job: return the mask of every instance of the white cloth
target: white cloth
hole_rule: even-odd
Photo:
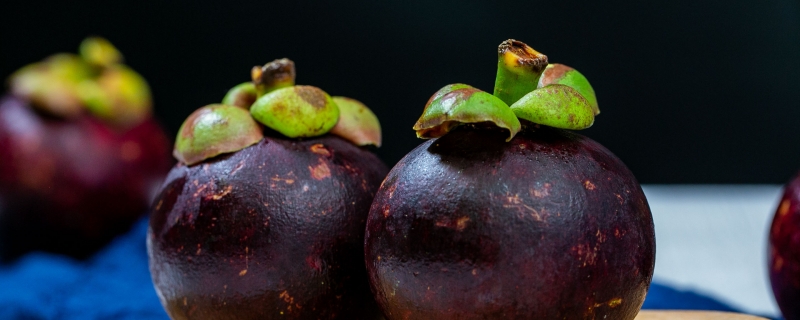
[[[775,185],[643,185],[653,215],[656,232],[656,266],[653,279],[680,289],[691,289],[715,298],[743,311],[776,317],[780,313],[772,295],[766,264],[767,236],[774,212],[782,193],[782,186]]]

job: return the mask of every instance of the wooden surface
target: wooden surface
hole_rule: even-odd
[[[734,313],[720,312],[694,311],[662,311],[642,310],[634,320],[766,320],[766,318]]]

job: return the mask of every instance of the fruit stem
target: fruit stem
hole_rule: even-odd
[[[509,39],[501,43],[498,48],[498,66],[494,91],[494,95],[509,105],[511,105],[530,92],[537,88],[538,81],[542,73],[548,65],[548,57],[536,51],[524,43],[513,39]]]
[[[296,76],[294,62],[288,59],[284,58],[275,60],[266,64],[262,67],[254,66],[251,71],[252,80],[255,86],[259,98],[269,92],[273,91],[280,88],[292,86],[295,84],[295,78]]]

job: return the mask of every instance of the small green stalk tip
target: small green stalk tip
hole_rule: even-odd
[[[235,106],[243,108],[249,110],[252,104],[254,103],[258,96],[257,94],[255,85],[251,82],[246,82],[238,85],[229,90],[223,99],[222,104]]]
[[[576,130],[590,128],[594,121],[594,110],[588,101],[576,90],[566,85],[558,84],[552,84],[541,88],[537,89],[524,96],[515,103],[510,106],[511,109],[518,118],[530,121],[535,123],[557,128]]]
[[[331,129],[330,133],[344,138],[359,146],[372,145],[379,147],[381,146],[381,129],[379,121],[376,115],[362,103],[354,99],[343,97],[332,97],[334,103],[338,106],[339,112],[339,119],[335,126]]]
[[[509,105],[513,104],[522,97],[537,88],[538,81],[541,75],[548,63],[548,57],[536,51],[521,41],[510,39],[501,43],[498,48],[498,66],[494,91],[494,95]]]
[[[251,77],[256,89],[258,96],[260,97],[274,90],[295,85],[295,79],[296,75],[294,62],[285,58],[272,61],[261,67],[256,66],[251,69]]]
[[[179,129],[173,153],[176,159],[188,165],[192,165],[221,154],[233,152],[243,149],[260,141],[264,137],[261,128],[253,119],[248,111],[239,107],[217,104],[203,107],[197,110],[188,117]]]
[[[274,90],[258,98],[250,110],[255,119],[266,126],[273,129],[290,138],[311,137],[322,135],[330,131],[336,124],[339,118],[339,109],[330,96],[320,89],[312,86],[292,86]]]
[[[509,131],[509,137],[507,141],[511,140],[521,128],[520,122],[505,102],[490,94],[465,84],[452,84],[444,87],[435,93],[428,102],[422,115],[413,128],[416,132],[418,137],[423,139],[434,138],[442,136],[457,126],[464,123],[475,123],[490,122],[498,127]]]
[[[123,59],[122,54],[106,39],[99,37],[89,37],[82,42],[79,48],[80,56],[87,62],[95,66],[106,67],[121,63]]]
[[[540,78],[538,86],[540,88],[553,84],[562,84],[571,87],[581,94],[588,102],[591,106],[595,115],[600,113],[595,93],[585,76],[580,73],[576,70],[568,66],[561,64],[549,64]]]

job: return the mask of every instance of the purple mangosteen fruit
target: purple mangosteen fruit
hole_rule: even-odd
[[[590,127],[599,111],[593,90],[584,76],[563,64],[548,64],[546,57],[521,42],[511,39],[500,44],[498,73],[493,95],[464,84],[447,85],[432,96],[414,128],[420,138],[433,138],[414,149],[391,170],[375,196],[367,222],[365,257],[373,293],[387,319],[634,319],[643,302],[654,271],[655,241],[653,221],[644,193],[634,176],[618,158],[597,142],[570,131]]]
[[[80,55],[58,54],[22,68],[9,78],[9,94],[0,99],[0,150],[4,155],[0,165],[0,253],[6,260],[31,250],[47,250],[79,257],[87,255],[127,228],[145,213],[156,190],[171,165],[169,140],[152,116],[150,91],[144,79],[137,73],[121,63],[122,56],[109,42],[101,38],[88,38],[81,44]]]
[[[773,219],[769,235],[768,268],[774,297],[785,319],[790,320],[800,320],[800,175],[796,175],[785,187],[783,195]]]
[[[201,107],[186,119],[177,136],[174,154],[179,161],[168,175],[153,205],[147,239],[150,268],[155,287],[162,304],[172,319],[375,319],[380,314],[370,292],[363,257],[364,228],[372,199],[388,169],[368,147],[380,145],[381,136],[378,118],[362,103],[346,97],[333,97],[313,86],[295,85],[294,63],[282,58],[252,70],[253,81],[234,86],[220,104]]]

